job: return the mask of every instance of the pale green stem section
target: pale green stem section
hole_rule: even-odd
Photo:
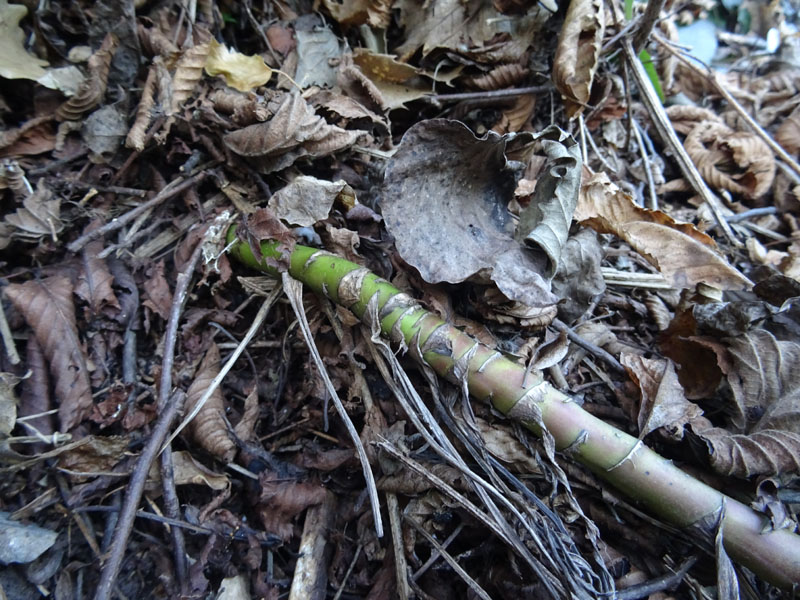
[[[409,347],[412,355],[421,358],[441,376],[455,383],[465,374],[471,395],[476,399],[490,401],[501,413],[519,421],[536,434],[542,437],[542,425],[552,437],[556,449],[587,466],[596,474],[645,507],[654,515],[678,527],[684,528],[711,518],[712,541],[714,517],[724,503],[723,535],[726,549],[732,558],[775,585],[786,589],[800,582],[800,537],[785,529],[761,533],[768,525],[767,519],[746,506],[690,476],[630,436],[588,413],[533,372],[525,379],[525,367],[505,358],[495,350],[480,343],[421,307],[407,295],[362,267],[331,254],[308,247],[296,246],[291,253],[289,274],[315,291],[348,308],[364,321],[368,319],[367,303],[376,302],[382,332],[395,343]],[[231,251],[243,264],[277,276],[277,271],[255,257],[246,243],[237,242]],[[262,243],[262,254],[277,260],[280,256],[274,243]],[[229,242],[236,240],[233,227],[228,234]]]

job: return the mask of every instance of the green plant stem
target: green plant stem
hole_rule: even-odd
[[[489,402],[503,414],[520,422],[547,442],[551,438],[556,449],[578,461],[631,498],[645,506],[650,513],[680,528],[698,526],[713,538],[718,512],[723,509],[723,536],[725,548],[732,558],[775,585],[784,588],[800,583],[800,537],[785,529],[768,531],[768,519],[748,507],[690,476],[634,438],[586,412],[568,396],[553,388],[537,373],[526,375],[524,367],[505,358],[497,351],[480,343],[423,308],[407,295],[362,267],[332,254],[312,248],[296,246],[290,256],[289,274],[316,292],[346,307],[368,324],[377,316],[383,334],[397,344],[408,347],[412,355],[425,362],[441,376],[457,384],[466,376],[470,393],[476,399]],[[267,265],[265,258],[279,259],[280,254],[275,243],[262,242],[263,259],[256,258],[247,244],[237,240],[232,227],[228,235],[232,254],[246,266],[277,276],[277,270]]]

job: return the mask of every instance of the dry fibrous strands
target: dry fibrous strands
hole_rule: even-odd
[[[231,462],[236,452],[236,446],[228,433],[228,428],[225,421],[224,399],[220,388],[216,387],[187,428],[192,439],[211,454],[225,462]],[[220,354],[217,346],[214,342],[205,355],[198,369],[194,380],[187,391],[186,404],[186,409],[191,412],[203,396],[219,372],[220,368]]]
[[[111,62],[119,44],[118,38],[112,33],[108,33],[100,47],[88,60],[88,75],[76,94],[61,105],[56,111],[57,119],[63,121],[77,121],[87,112],[98,106],[105,96]]]

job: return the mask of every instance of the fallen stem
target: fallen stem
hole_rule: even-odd
[[[785,529],[769,530],[768,518],[685,473],[636,439],[586,412],[568,396],[555,389],[538,372],[527,376],[525,367],[509,360],[494,349],[482,344],[423,308],[409,296],[361,266],[324,251],[297,245],[289,256],[289,274],[316,292],[347,308],[370,326],[370,315],[376,315],[383,334],[450,381],[460,385],[465,378],[471,395],[478,400],[488,401],[503,414],[518,421],[560,451],[585,465],[600,477],[643,505],[654,515],[680,528],[693,527],[693,532],[706,534],[711,541],[715,531],[700,524],[716,521],[715,515],[725,506],[722,526],[725,548],[731,557],[774,585],[787,589],[800,581],[800,537]],[[267,264],[267,258],[274,260],[282,258],[276,242],[262,242],[262,258],[256,258],[246,242],[237,241],[233,226],[227,234],[232,253],[244,265],[279,277],[277,270]]]

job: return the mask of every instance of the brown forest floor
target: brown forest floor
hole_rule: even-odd
[[[698,478],[763,513],[769,527],[795,529],[800,495],[800,318],[791,301],[800,295],[800,67],[794,3],[675,1],[626,2],[497,0],[243,0],[7,3],[0,0],[0,285],[3,295],[0,335],[0,598],[359,598],[596,598],[736,598],[780,597],[783,593],[707,546],[697,533],[664,524],[565,455],[552,456],[534,435],[443,381],[434,386],[402,352],[390,367],[375,349],[368,329],[344,309],[306,291],[299,316],[278,281],[242,267],[226,254],[225,231],[324,248],[369,268],[476,338],[537,370],[592,414],[635,436]],[[686,27],[709,27],[705,41],[716,40],[714,70],[695,62],[677,41]],[[393,390],[405,377],[421,397],[422,413],[396,402]],[[326,387],[302,331],[310,332],[330,381]],[[346,421],[353,425],[365,456],[361,461]],[[555,124],[557,143],[537,135]],[[419,421],[428,409],[437,422]]]

